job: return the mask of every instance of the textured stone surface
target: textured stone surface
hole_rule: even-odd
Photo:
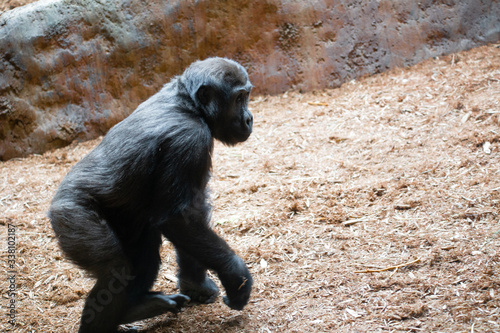
[[[98,136],[129,114],[137,105],[159,89],[171,77],[179,73],[194,60],[216,55],[234,58],[248,68],[256,93],[278,93],[290,89],[308,90],[335,86],[362,75],[380,72],[393,67],[409,65],[429,57],[473,47],[500,39],[500,3],[495,0],[407,0],[336,1],[244,0],[240,1],[88,0],[50,0],[33,3],[0,14],[0,160],[40,152],[67,144],[76,139],[88,139]]]

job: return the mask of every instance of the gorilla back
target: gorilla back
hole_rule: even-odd
[[[252,283],[252,278],[245,264],[223,240],[210,227],[210,206],[207,199],[207,183],[209,179],[214,138],[228,145],[234,145],[247,139],[252,131],[253,117],[248,108],[248,98],[252,87],[245,69],[234,61],[223,58],[210,58],[192,64],[182,75],[174,78],[156,94],[143,103],[127,118],[112,128],[97,147],[73,167],[63,180],[53,198],[49,212],[50,220],[62,250],[73,262],[89,272],[97,281],[86,300],[80,324],[80,332],[115,332],[118,325],[155,316],[169,311],[178,312],[188,301],[207,303],[214,302],[220,292],[206,273],[208,269],[216,272],[226,292],[224,302],[231,308],[241,310],[249,300]],[[168,295],[150,290],[156,278],[160,263],[159,249],[162,235],[169,239],[176,248],[180,294]]]

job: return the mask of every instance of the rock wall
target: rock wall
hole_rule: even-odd
[[[102,134],[129,114],[137,105],[155,92],[174,75],[178,74],[194,60],[216,55],[233,58],[247,67],[256,93],[277,93],[292,89],[306,90],[338,86],[344,82],[363,75],[380,72],[396,66],[408,66],[429,57],[466,49],[500,39],[500,5],[498,0],[360,0],[342,1],[242,0],[238,1],[210,0],[191,1],[185,0],[48,0],[30,4],[0,14],[0,161],[65,145],[75,140],[90,139]]]

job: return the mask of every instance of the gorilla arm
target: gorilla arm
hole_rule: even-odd
[[[218,294],[217,286],[206,276],[206,270],[211,269],[217,273],[228,295],[223,301],[233,309],[242,310],[249,300],[252,284],[252,278],[245,264],[234,252],[227,243],[210,228],[210,214],[211,208],[207,200],[206,187],[209,178],[210,158],[213,142],[207,132],[201,130],[196,133],[191,133],[183,136],[184,142],[170,142],[170,149],[176,150],[174,156],[184,156],[180,160],[168,162],[177,164],[175,179],[171,179],[167,168],[163,169],[163,181],[170,182],[159,188],[177,188],[182,191],[176,192],[177,200],[181,199],[184,203],[183,208],[177,215],[163,216],[160,226],[162,232],[176,247],[179,266],[179,284],[182,293],[186,294],[196,301],[211,302]],[[163,193],[160,197],[171,197]]]

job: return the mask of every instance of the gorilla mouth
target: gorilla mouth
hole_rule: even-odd
[[[251,131],[246,131],[248,132],[243,132],[235,133],[229,137],[227,137],[222,140],[220,140],[221,142],[230,146],[237,145],[235,144],[241,143],[247,140],[251,134]]]
[[[252,129],[249,129],[245,131],[241,131],[237,133],[233,136],[234,138],[235,143],[238,143],[246,141],[250,136],[252,132]]]

